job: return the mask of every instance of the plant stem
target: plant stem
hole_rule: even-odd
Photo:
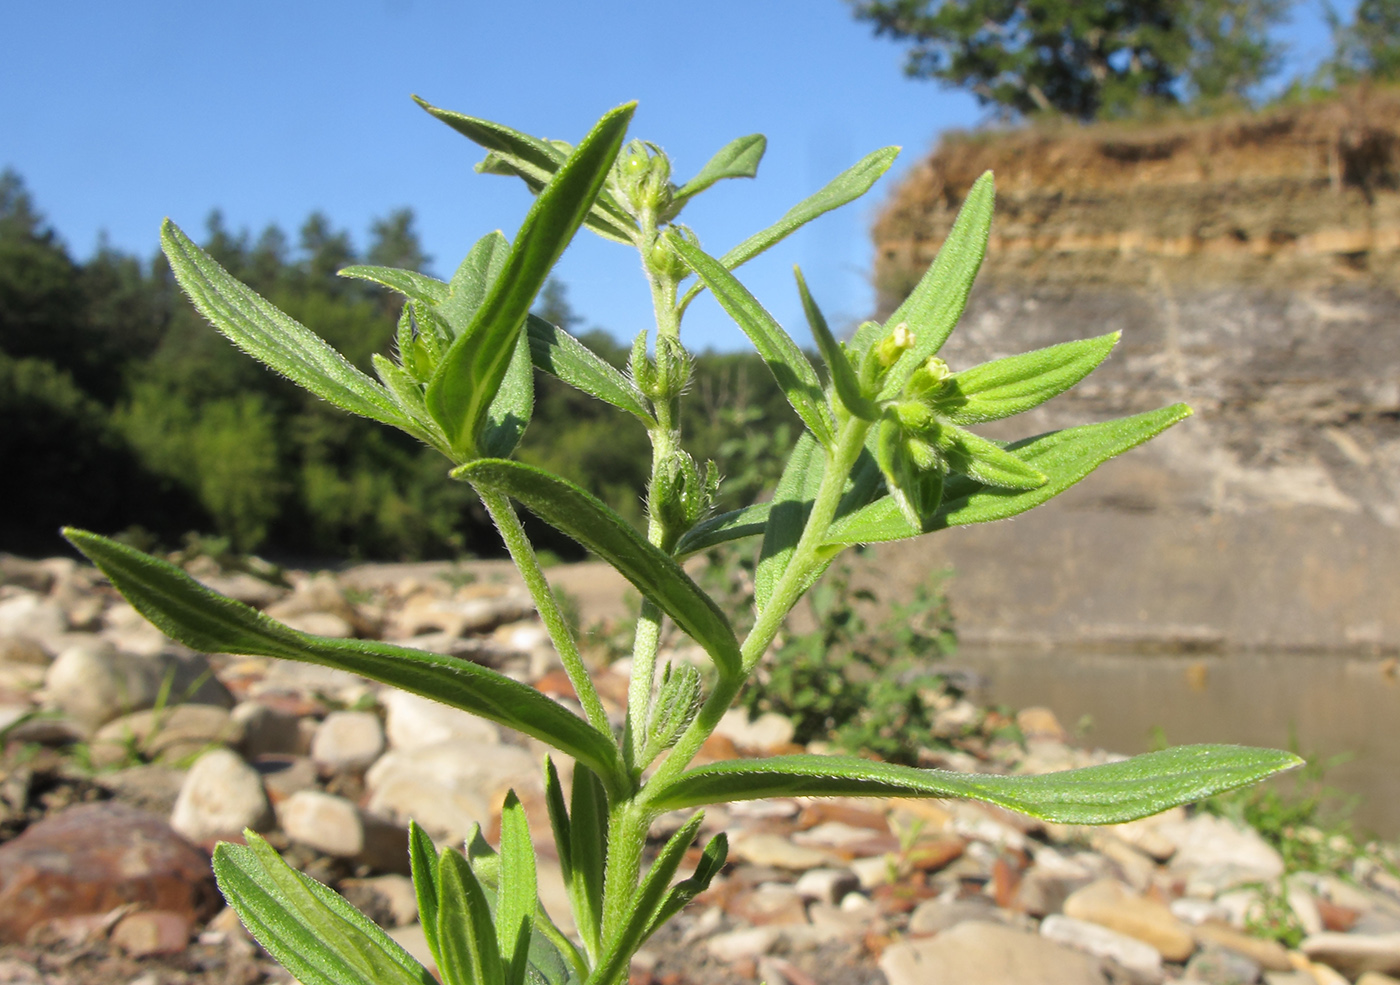
[[[720,677],[691,725],[677,742],[641,793],[639,800],[645,804],[648,790],[660,790],[686,768],[727,711],[754,667],[777,635],[789,611],[809,586],[814,573],[822,569],[834,554],[823,548],[823,541],[833,520],[851,470],[860,455],[870,423],[852,416],[841,430],[835,448],[828,453],[822,480],[797,546],[786,570],[774,588],[769,600],[741,646],[743,672],[732,678]]]
[[[572,635],[517,515],[508,497],[500,493],[474,487],[500,533],[528,589],[590,724],[604,735],[612,738],[612,730],[598,695]]]

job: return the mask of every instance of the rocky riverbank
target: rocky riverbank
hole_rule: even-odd
[[[442,706],[344,673],[282,661],[190,652],[143,622],[94,570],[63,559],[33,562],[0,556],[0,982],[27,985],[251,983],[288,980],[243,931],[214,889],[207,853],[215,841],[261,830],[292,864],[339,890],[415,953],[427,957],[406,870],[405,824],[412,816],[442,843],[461,841],[478,823],[491,838],[508,788],[519,793],[537,835],[547,836],[536,742]],[[1281,985],[1383,985],[1400,973],[1400,857],[1392,846],[1364,846],[1298,826],[1286,836],[1329,864],[1319,872],[1294,871],[1262,835],[1212,814],[1183,811],[1108,829],[1068,828],[967,802],[772,799],[712,809],[704,827],[731,833],[731,858],[723,877],[640,955],[631,975],[635,985],[736,982],[809,983],[1159,983],[1173,980]],[[308,632],[395,640],[493,666],[568,704],[572,693],[523,590],[498,566],[441,571],[388,568],[343,575],[290,572],[283,586],[197,558],[190,569],[206,583]],[[947,694],[934,730],[947,740],[925,751],[927,765],[966,771],[1041,772],[1105,761],[1110,753],[1076,748],[1047,710],[995,713]],[[791,725],[782,718],[731,716],[702,753],[711,760],[794,750]],[[553,846],[539,843],[542,902],[563,926],[569,919]],[[600,662],[596,684],[610,713],[620,720],[627,679]],[[661,839],[683,820],[668,814],[653,829]]]

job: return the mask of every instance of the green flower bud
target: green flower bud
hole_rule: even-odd
[[[945,362],[936,356],[931,356],[914,372],[905,388],[905,394],[912,397],[920,397],[935,393],[942,389],[947,380],[953,375]]]
[[[648,763],[663,751],[671,748],[698,713],[703,699],[701,675],[695,667],[685,664],[676,667],[667,665],[658,695],[651,714],[642,762]]]
[[[718,474],[713,462],[708,463],[703,480],[694,459],[684,451],[674,453],[662,462],[653,478],[649,494],[649,507],[665,528],[668,540],[673,540],[694,526],[709,509],[718,486]]]
[[[647,346],[648,331],[644,330],[635,337],[630,356],[629,367],[630,374],[634,382],[644,395],[656,399],[658,375],[655,363],[648,357]]]
[[[880,341],[875,348],[876,357],[883,368],[887,369],[893,366],[914,343],[915,339],[914,335],[909,329],[906,323],[901,322],[894,329],[891,334]]]
[[[679,340],[667,335],[658,335],[656,342],[656,365],[658,377],[656,385],[660,399],[667,399],[681,394],[689,383],[693,364],[692,357]]]

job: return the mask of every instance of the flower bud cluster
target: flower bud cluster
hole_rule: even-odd
[[[672,206],[676,187],[671,181],[671,166],[668,158],[658,146],[650,142],[634,139],[624,146],[615,163],[609,181],[610,189],[637,219],[647,214],[666,217]]]

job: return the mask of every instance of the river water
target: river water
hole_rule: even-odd
[[[1392,658],[1357,658],[1333,654],[1247,653],[1166,655],[1059,651],[1026,653],[964,647],[948,663],[983,674],[987,685],[974,699],[1017,708],[1043,704],[1053,710],[1066,730],[1082,735],[1082,743],[1129,754],[1154,748],[1163,736],[1172,744],[1221,742],[1291,748],[1306,756],[1349,757],[1326,771],[1324,783],[1358,799],[1352,817],[1356,831],[1393,839],[1400,837],[1400,662]],[[1286,778],[1277,782],[1286,790],[1292,784]]]

